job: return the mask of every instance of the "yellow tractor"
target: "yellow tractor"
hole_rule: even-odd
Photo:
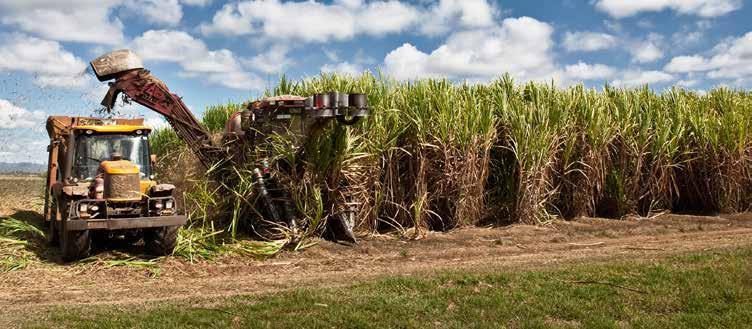
[[[157,184],[152,171],[155,158],[150,153],[148,138],[151,129],[143,124],[143,119],[113,119],[82,117],[52,116],[47,119],[46,127],[50,138],[48,169],[45,195],[44,214],[48,228],[49,243],[59,244],[63,260],[70,261],[88,257],[92,246],[92,241],[104,243],[114,240],[130,243],[143,239],[147,254],[168,255],[175,249],[178,228],[186,222],[186,218],[178,213],[173,195],[174,186],[169,184]]]

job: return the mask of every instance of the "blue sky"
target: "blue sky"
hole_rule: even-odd
[[[85,71],[89,60],[112,49],[131,48],[143,58],[146,66],[162,79],[199,115],[207,105],[255,98],[283,74],[295,79],[333,71],[349,74],[378,70],[401,80],[442,76],[458,81],[485,82],[507,72],[520,81],[553,81],[562,86],[582,83],[589,87],[599,87],[607,82],[624,88],[648,84],[657,91],[676,85],[702,92],[719,85],[747,89],[752,85],[752,7],[743,0],[593,0],[525,1],[459,0],[372,1],[364,0],[303,1],[255,0],[226,2],[217,0],[0,0],[0,162],[45,162],[47,138],[43,123],[50,114],[92,115],[107,88]],[[159,117],[138,106],[122,107],[124,116],[144,116],[151,125],[163,124]]]

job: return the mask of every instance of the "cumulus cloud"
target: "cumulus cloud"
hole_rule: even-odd
[[[638,63],[652,63],[664,57],[664,53],[662,49],[663,37],[657,34],[653,34],[651,33],[645,40],[633,42],[628,44],[627,49],[633,56],[632,61]]]
[[[670,62],[663,68],[669,72],[682,73],[704,71],[709,69],[708,64],[705,58],[697,55],[691,56],[680,56],[672,58]]]
[[[249,59],[242,59],[241,62],[249,69],[269,74],[274,73],[280,73],[287,67],[295,63],[293,60],[287,57],[290,49],[286,44],[274,44],[267,51],[259,54]]]
[[[312,1],[300,2],[290,2],[253,0],[227,4],[215,13],[211,22],[200,25],[199,30],[205,35],[219,34],[236,36],[245,35],[256,35],[271,39],[290,39],[309,42],[323,42],[331,40],[349,40],[358,35],[380,36],[385,34],[402,32],[409,28],[414,28],[424,34],[435,35],[448,32],[454,27],[463,28],[475,28],[488,27],[494,25],[494,16],[497,10],[485,0],[441,0],[428,6],[415,5],[393,0],[367,2],[359,0],[339,0],[329,3]]]
[[[397,1],[363,3],[359,1],[340,1],[328,4],[313,1],[301,2],[282,2],[278,0],[262,1],[254,1],[225,4],[214,16],[211,23],[202,24],[199,28],[203,34],[241,35],[258,34],[266,37],[316,42],[323,42],[329,40],[348,40],[359,34],[379,35],[401,31],[412,23],[417,16],[415,8]]]
[[[566,51],[571,52],[579,51],[582,52],[590,52],[617,48],[625,50],[632,55],[632,62],[639,63],[651,63],[663,58],[664,54],[663,47],[664,37],[658,34],[654,33],[649,34],[644,40],[637,39],[624,35],[618,37],[612,34],[586,31],[580,31],[576,32],[566,32],[563,39],[563,46]]]
[[[11,34],[7,35],[0,35],[0,41],[3,45],[0,49],[0,71],[18,71],[33,74],[36,85],[69,88],[74,88],[83,86],[89,78],[85,75],[86,63],[71,53],[65,50],[58,42],[41,39],[20,34]]]
[[[46,163],[47,159],[46,145],[50,142],[45,138],[34,137],[28,136],[15,136],[0,144],[0,162],[11,162],[13,163],[22,162]]]
[[[42,125],[46,117],[45,113],[41,111],[30,111],[15,105],[9,101],[4,99],[0,99],[0,129],[27,128],[31,128]]]
[[[132,41],[132,49],[146,61],[171,62],[179,64],[183,70],[180,75],[186,77],[198,77],[211,83],[235,89],[248,90],[257,90],[263,88],[263,81],[251,73],[244,70],[239,61],[231,51],[227,49],[211,50],[201,41],[182,31],[166,30],[148,30]]]
[[[699,81],[695,79],[691,79],[687,80],[680,80],[676,82],[676,85],[687,88],[690,88],[695,86],[699,84]]]
[[[325,73],[337,73],[347,75],[355,76],[365,71],[365,70],[361,65],[344,61],[346,62],[342,62],[334,64],[326,64],[322,66],[321,71]]]
[[[132,0],[124,3],[125,8],[143,18],[148,22],[153,24],[165,26],[175,26],[179,24],[183,16],[182,5],[176,0]]]
[[[663,52],[656,44],[649,42],[636,45],[631,51],[633,58],[633,62],[644,63],[650,63],[662,58],[663,56]]]
[[[165,117],[150,115],[145,117],[144,118],[144,124],[149,127],[150,127],[154,130],[161,129],[169,127],[169,123],[163,118]]]
[[[123,0],[86,0],[76,1],[75,7],[69,1],[49,0],[7,0],[0,2],[0,23],[12,26],[21,31],[34,34],[45,39],[61,41],[82,42],[114,45],[122,43],[124,39],[123,32],[123,25],[120,20],[112,16],[114,8]]]
[[[649,71],[633,70],[628,70],[621,73],[619,78],[612,81],[613,85],[620,87],[631,87],[649,84],[666,83],[675,80],[674,76],[665,72],[654,70]]]
[[[574,80],[592,80],[607,79],[613,77],[617,72],[617,70],[609,66],[601,64],[588,64],[581,61],[573,65],[566,65],[564,73],[566,78]]]
[[[384,60],[384,68],[387,73],[399,79],[407,79],[429,77],[439,77],[462,78],[471,80],[491,78],[507,72],[520,79],[527,80],[547,79],[555,75],[555,66],[552,51],[553,42],[552,38],[553,28],[548,24],[529,17],[505,18],[499,26],[455,32],[449,36],[445,43],[429,53],[423,52],[411,44],[406,43],[387,54]]]
[[[202,7],[207,5],[211,3],[213,1],[211,0],[180,0],[181,3],[187,5],[191,6],[195,6]]]
[[[666,71],[678,73],[706,72],[708,78],[717,79],[748,79],[752,78],[752,32],[749,32],[741,37],[722,42],[715,47],[709,56],[694,55],[674,57],[664,68]]]
[[[566,50],[571,52],[576,51],[587,51],[585,52],[595,51],[613,48],[617,45],[617,40],[612,34],[583,31],[584,32],[567,32],[564,37],[563,41],[563,45]]]
[[[498,9],[491,5],[485,0],[442,0],[425,10],[421,10],[424,14],[416,21],[420,24],[419,28],[422,33],[430,35],[436,35],[445,33],[455,28],[480,28],[494,26],[494,17]]]
[[[741,0],[631,0],[627,1],[621,0],[598,0],[595,4],[596,8],[601,11],[606,13],[615,18],[621,18],[633,16],[643,12],[657,12],[670,9],[684,15],[694,15],[702,17],[716,17],[725,15],[741,8],[743,4]]]

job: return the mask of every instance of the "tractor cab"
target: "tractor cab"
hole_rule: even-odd
[[[185,224],[185,216],[178,215],[173,194],[174,186],[170,184],[157,184],[152,173],[152,164],[148,136],[151,129],[143,124],[143,119],[115,119],[80,117],[52,116],[47,119],[47,129],[50,137],[48,174],[45,204],[45,217],[49,224],[49,235],[51,242],[60,241],[64,259],[71,260],[87,257],[90,247],[90,230],[94,236],[143,238],[149,252],[156,255],[169,254],[174,247],[178,226]]]
[[[140,180],[148,180],[151,175],[151,168],[148,135],[150,129],[146,127],[128,127],[119,132],[108,131],[100,133],[99,129],[81,128],[76,129],[78,132],[76,140],[74,159],[71,176],[81,181],[92,181],[98,174],[102,174],[102,164],[111,161],[128,161],[137,169]]]

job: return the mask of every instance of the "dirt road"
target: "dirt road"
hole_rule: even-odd
[[[704,217],[665,215],[653,219],[620,221],[595,219],[556,223],[545,227],[524,226],[520,225],[493,229],[476,228],[459,230],[449,234],[433,233],[418,241],[402,241],[392,236],[373,236],[353,248],[323,241],[304,252],[286,253],[265,261],[236,257],[227,257],[213,262],[191,263],[175,259],[168,259],[160,264],[161,273],[154,278],[149,271],[128,267],[93,267],[50,264],[35,264],[23,270],[0,274],[0,317],[40,307],[67,304],[131,304],[151,301],[261,293],[300,287],[340,286],[388,275],[404,275],[464,268],[493,269],[543,268],[566,262],[585,262],[617,258],[632,258],[652,259],[685,252],[752,245],[752,214],[723,217]]]

